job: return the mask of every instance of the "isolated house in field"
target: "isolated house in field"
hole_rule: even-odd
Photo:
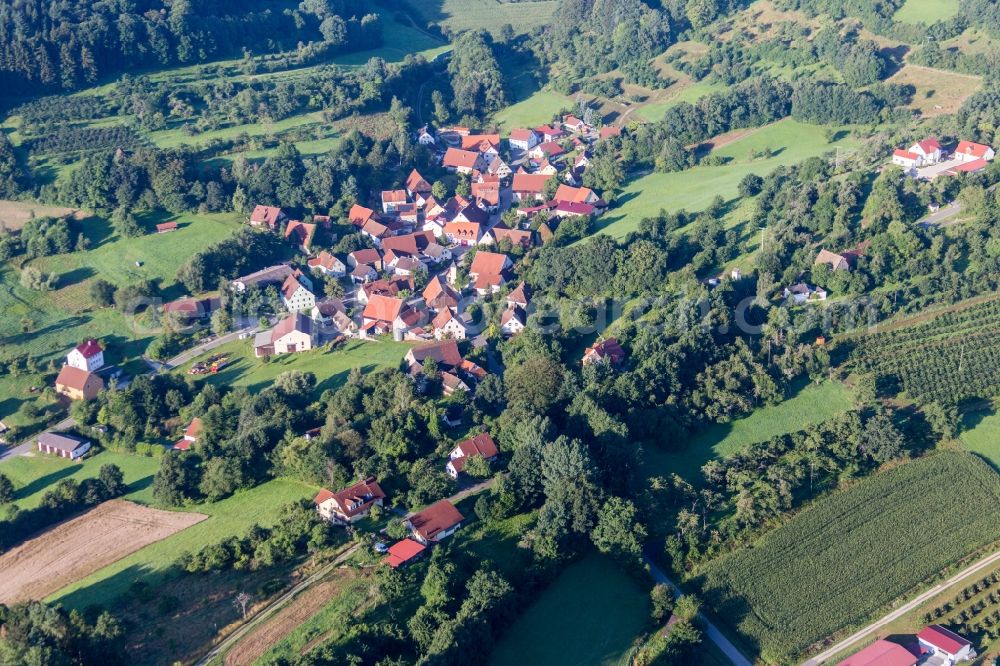
[[[343,277],[346,273],[347,269],[343,262],[334,255],[324,249],[318,256],[308,260],[308,266],[313,270],[332,277]]]
[[[67,365],[62,367],[55,381],[55,389],[58,394],[65,396],[71,400],[90,400],[96,398],[99,392],[104,389],[104,382],[98,375],[72,366]]]
[[[449,454],[449,461],[446,466],[446,472],[454,479],[463,471],[468,460],[473,457],[482,457],[491,462],[498,456],[499,452],[495,442],[488,433],[481,433],[471,438],[460,442]]]
[[[285,231],[285,239],[291,243],[309,253],[312,241],[315,234],[316,225],[304,223],[298,220],[293,220],[288,222]]]
[[[310,311],[315,305],[316,301],[315,296],[309,288],[294,275],[290,275],[286,279],[282,286],[280,291],[283,305],[290,312],[301,312]]]
[[[178,223],[175,221],[170,221],[168,222],[160,223],[155,225],[156,231],[159,234],[167,233],[178,230]]]
[[[992,161],[995,157],[995,152],[993,148],[989,146],[968,141],[962,140],[958,145],[953,155],[954,159],[960,160],[962,162],[973,162],[977,160]]]
[[[91,442],[77,437],[50,432],[44,432],[39,434],[36,441],[38,451],[73,460],[79,459],[91,449]]]
[[[66,364],[72,367],[88,372],[95,372],[104,366],[103,350],[97,340],[93,339],[87,339],[68,353],[66,360]]]
[[[886,640],[880,639],[871,645],[839,662],[836,666],[915,666],[920,659],[903,646]]]
[[[939,664],[946,666],[953,666],[958,663],[975,659],[977,655],[970,641],[940,625],[934,624],[926,627],[917,634],[918,643],[922,654],[930,655],[930,659],[937,659]]]
[[[258,358],[267,356],[307,351],[313,348],[313,323],[310,318],[300,313],[295,313],[284,318],[270,330],[261,332],[256,335],[254,340],[255,354]]]
[[[340,524],[351,524],[367,516],[373,506],[382,506],[386,496],[374,477],[369,477],[335,493],[323,488],[313,500],[318,512],[324,519]]]
[[[286,215],[280,208],[271,206],[257,205],[250,214],[249,221],[252,226],[265,226],[271,230],[276,231],[280,225],[280,223],[286,219]]]
[[[421,511],[411,516],[406,522],[415,539],[422,544],[427,545],[437,542],[451,535],[460,528],[464,517],[449,500],[441,500]]]
[[[586,365],[597,363],[607,363],[613,366],[617,366],[624,362],[626,356],[624,351],[621,347],[616,338],[606,338],[587,348],[583,356],[582,363]]]

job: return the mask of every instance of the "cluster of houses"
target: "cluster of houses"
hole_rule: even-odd
[[[915,666],[919,663],[925,666],[950,666],[975,659],[977,654],[970,641],[943,626],[935,624],[924,628],[906,644],[880,639],[862,650],[839,662],[837,666]]]
[[[427,548],[453,534],[461,527],[464,517],[449,500],[444,499],[433,504],[421,511],[407,516],[405,523],[411,535],[388,547],[383,562],[394,568],[400,567],[421,556]],[[359,481],[337,492],[322,488],[312,501],[321,517],[337,525],[348,526],[368,516],[373,506],[383,507],[386,494],[373,476]],[[481,457],[488,461],[494,460],[499,454],[498,447],[488,433],[482,433],[459,443],[450,453],[445,470],[455,479],[462,473],[466,463],[471,457]]]
[[[926,138],[914,143],[905,149],[895,149],[891,159],[891,164],[901,167],[908,176],[931,180],[942,175],[951,176],[963,173],[974,173],[986,168],[987,164],[995,158],[995,152],[992,147],[962,139],[951,153],[947,152],[936,138]]]

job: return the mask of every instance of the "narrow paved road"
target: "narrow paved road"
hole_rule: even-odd
[[[725,636],[722,632],[703,615],[698,615],[706,629],[706,635],[724,654],[735,666],[752,666],[752,662],[745,657]],[[644,558],[655,581],[669,586],[679,595],[681,591],[652,560],[649,556],[645,554]]]
[[[961,209],[961,205],[958,201],[941,207],[936,211],[931,213],[918,222],[919,224],[926,227],[934,225],[940,225],[944,224],[959,213]]]
[[[206,666],[211,660],[227,651],[256,627],[290,602],[297,595],[315,583],[320,581],[335,568],[344,562],[357,551],[361,544],[354,544],[347,550],[342,552],[337,558],[304,580],[260,611],[202,657],[194,666]],[[495,481],[494,477],[464,489],[447,498],[451,502],[455,503],[471,495],[476,494],[491,487]],[[411,512],[405,514],[406,518],[413,514]]]
[[[915,609],[947,588],[970,576],[974,575],[983,569],[1000,562],[1000,550],[964,569],[945,581],[931,588],[907,603],[821,653],[804,662],[800,666],[817,666],[832,657],[844,651],[867,636],[897,619],[903,615]]]

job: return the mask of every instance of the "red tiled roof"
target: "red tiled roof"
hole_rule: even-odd
[[[356,515],[362,512],[373,503],[380,499],[385,499],[386,495],[377,482],[374,477],[369,477],[331,495],[332,498],[338,506],[340,512],[349,517]]]
[[[625,357],[625,353],[619,344],[616,338],[607,338],[586,349],[584,358],[595,358],[602,360],[606,358],[610,360],[612,364],[617,364],[623,361]]]
[[[369,297],[369,300],[365,307],[362,318],[391,323],[398,317],[405,304],[403,300],[386,296],[376,294]]]
[[[372,209],[356,204],[351,207],[348,216],[350,223],[360,228],[373,216],[374,212]]]
[[[503,239],[509,239],[513,245],[520,245],[528,249],[532,244],[532,232],[523,230],[511,229],[497,225],[491,229],[492,235],[498,243]]]
[[[353,257],[358,264],[375,264],[381,261],[381,256],[377,250],[372,248],[364,248],[366,249],[357,250],[351,253]]]
[[[307,263],[309,267],[313,268],[317,267],[321,267],[327,270],[334,270],[338,264],[342,266],[342,262],[332,254],[325,250],[324,250],[316,257],[309,259]]]
[[[540,194],[544,191],[546,183],[552,176],[535,174],[517,173],[513,175],[512,188],[513,192]]]
[[[272,340],[276,341],[293,331],[297,331],[307,334],[311,334],[312,328],[312,320],[301,313],[295,313],[287,316],[276,324],[272,330]]]
[[[948,169],[949,172],[956,173],[970,173],[978,171],[985,168],[989,163],[983,158],[973,160],[958,164]]]
[[[989,146],[964,140],[961,140],[955,152],[959,154],[963,154],[978,158],[984,158],[990,148]]]
[[[420,345],[414,347],[408,352],[407,357],[418,363],[422,363],[426,358],[432,358],[438,363],[453,367],[457,367],[461,364],[463,360],[458,348],[457,343],[453,340],[444,340],[444,341],[428,343]]]
[[[285,239],[288,240],[294,236],[296,242],[301,245],[307,245],[313,237],[315,231],[316,225],[304,223],[298,220],[293,220],[287,224],[285,232]]]
[[[454,148],[448,148],[446,152],[442,163],[444,167],[463,168],[474,168],[479,158],[479,153],[470,151],[462,150]]]
[[[511,140],[523,141],[530,141],[536,134],[534,130],[522,128],[516,128],[511,131],[509,136]]]
[[[439,501],[420,512],[413,515],[409,520],[415,532],[425,540],[429,541],[434,540],[439,533],[454,527],[463,521],[464,517],[452,503],[446,499]]]
[[[491,458],[497,456],[499,452],[496,443],[489,434],[484,432],[461,442],[457,446],[464,457],[479,455],[487,458]]]
[[[923,641],[954,656],[966,646],[971,645],[970,641],[942,626],[937,624],[927,626],[917,634],[918,639]]]
[[[254,224],[265,224],[273,229],[277,226],[278,220],[282,214],[282,209],[275,207],[261,205],[257,205],[252,212],[250,218],[250,222]]]
[[[184,451],[189,450],[192,443],[190,440],[184,439],[176,441],[172,448],[175,450]]]
[[[417,170],[413,169],[407,178],[406,183],[406,189],[415,193],[429,193],[432,188],[429,182],[425,180]]]
[[[940,149],[940,145],[937,139],[932,138],[928,138],[923,140],[916,142],[916,145],[920,147],[925,153],[929,153],[934,151]]]
[[[506,300],[525,307],[527,306],[531,295],[531,290],[523,280],[517,287],[509,293]]]
[[[909,151],[900,149],[897,149],[893,151],[894,156],[903,158],[911,160],[915,160],[920,159],[918,155]]]
[[[590,188],[582,187],[574,187],[564,184],[560,184],[553,198],[557,201],[581,203],[588,203],[588,200],[596,200],[599,198]]]
[[[561,155],[566,152],[560,144],[554,141],[550,141],[541,144],[532,149],[532,151],[537,151],[542,153],[547,156],[552,157]]]
[[[194,417],[183,433],[187,437],[196,438],[200,436],[203,430],[203,425],[202,420],[198,417]]]
[[[467,150],[474,149],[479,150],[482,143],[487,142],[495,146],[500,143],[500,134],[470,134],[462,137],[461,146],[462,150]]]
[[[422,294],[424,300],[428,307],[435,309],[439,309],[445,307],[457,307],[459,300],[458,294],[446,283],[440,275],[438,275],[429,280]]]
[[[313,503],[318,506],[331,499],[334,497],[334,493],[328,489],[323,488],[319,492],[314,498]]]
[[[587,203],[568,201],[559,201],[555,208],[556,214],[561,214],[579,216],[592,214],[596,208],[592,205]]]
[[[879,640],[837,664],[837,666],[914,666],[919,659],[901,645],[884,640]]]
[[[499,253],[481,251],[477,251],[469,270],[469,276],[495,276],[499,277],[502,272],[509,261],[507,255]]]
[[[406,190],[401,189],[399,190],[389,190],[381,192],[381,200],[383,204],[388,203],[407,203],[407,195]]]
[[[64,365],[61,369],[58,375],[55,383],[76,390],[83,391],[89,378],[97,376],[92,373],[86,371],[69,365]]]
[[[75,348],[85,358],[89,359],[103,351],[96,339],[87,339]]]
[[[175,220],[174,221],[156,224],[156,229],[158,233],[174,230],[178,229],[178,224]]]
[[[410,560],[420,555],[427,547],[411,539],[404,539],[389,547],[387,557],[382,561],[395,569]]]
[[[605,126],[600,129],[599,136],[602,139],[608,138],[614,136],[619,136],[621,133],[621,128],[616,126]]]
[[[450,222],[445,225],[444,230],[445,235],[461,239],[474,240],[478,240],[480,236],[480,232],[481,224],[473,222]]]

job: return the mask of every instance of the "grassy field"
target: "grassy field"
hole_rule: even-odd
[[[907,23],[923,23],[929,25],[935,22],[950,19],[959,12],[959,0],[906,0],[905,4],[894,14],[893,19]]]
[[[430,23],[441,24],[456,33],[463,31],[482,29],[497,33],[504,24],[511,24],[516,33],[524,33],[549,22],[558,3],[556,0],[531,0],[523,2],[506,2],[497,0],[406,0],[416,13]]]
[[[536,127],[550,121],[553,115],[565,108],[575,108],[575,103],[571,98],[549,90],[539,90],[524,100],[509,106],[496,115],[496,121],[506,129],[521,127]]]
[[[1000,469],[1000,414],[993,413],[987,414],[976,412],[965,415],[964,424],[967,429],[960,435],[960,439],[965,448],[986,458],[995,468]]]
[[[159,466],[159,460],[155,458],[105,451],[85,458],[82,462],[72,462],[63,458],[39,454],[31,456],[18,456],[0,462],[0,472],[12,480],[16,489],[15,502],[20,509],[35,508],[40,502],[43,494],[54,487],[56,483],[64,479],[73,479],[77,481],[98,476],[100,467],[107,464],[117,465],[122,471],[129,490],[123,498],[142,504],[152,504],[152,478]]]
[[[632,114],[638,119],[653,122],[661,121],[667,109],[682,102],[693,103],[703,96],[726,89],[725,85],[706,81],[692,82],[688,79],[683,80],[664,90],[653,93],[649,101],[637,107]]]
[[[242,534],[254,523],[269,527],[277,519],[281,507],[289,502],[314,496],[315,488],[287,479],[275,479],[217,502],[204,503],[190,506],[191,510],[208,515],[208,519],[138,551],[63,589],[49,598],[68,607],[81,609],[91,604],[108,605],[128,590],[134,582],[140,580],[155,586],[181,552],[196,550],[227,537]]]
[[[141,219],[141,223],[154,232],[133,238],[123,238],[116,235],[109,221],[101,218],[90,218],[85,223],[84,229],[93,249],[37,259],[33,264],[46,272],[56,272],[61,275],[59,287],[52,297],[79,304],[87,304],[86,287],[91,278],[101,278],[119,286],[131,284],[141,280],[157,281],[168,298],[183,295],[176,283],[176,273],[179,267],[194,254],[207,246],[231,236],[242,224],[241,215],[234,213],[199,215],[195,214]],[[173,219],[178,222],[179,227],[176,231],[163,234],[155,234],[155,223]]]
[[[808,158],[841,148],[850,148],[857,143],[842,129],[832,142],[827,142],[825,135],[827,128],[785,119],[764,127],[747,131],[742,137],[712,151],[713,155],[732,159],[724,166],[699,166],[675,173],[652,173],[632,180],[618,197],[615,205],[598,220],[596,226],[598,231],[620,238],[637,229],[641,218],[657,215],[660,209],[696,211],[705,208],[717,195],[729,200],[736,198],[738,185],[741,179],[748,174],[766,175],[779,166],[794,164]],[[752,159],[753,153],[769,148],[773,155],[765,159]]]
[[[268,387],[278,375],[284,372],[295,370],[313,372],[318,379],[317,392],[338,387],[344,382],[352,369],[359,368],[366,372],[388,367],[396,367],[411,346],[406,344],[385,340],[371,342],[353,341],[334,351],[323,348],[305,352],[275,356],[268,362],[255,358],[250,340],[232,342],[212,350],[211,354],[230,354],[230,363],[217,374],[203,376],[206,382],[228,386],[245,386],[254,392]],[[180,369],[185,372],[190,363]]]
[[[609,560],[594,554],[566,568],[535,602],[524,611],[499,642],[489,661],[492,666],[520,666],[524,664],[574,664],[580,666],[618,663],[631,646],[633,639],[649,620],[648,594],[645,588]]]
[[[995,518],[995,508],[1000,498],[1000,476],[978,457],[962,452],[945,452],[908,463],[866,479],[815,503],[782,527],[761,538],[752,548],[740,550],[709,563],[700,580],[705,597],[717,616],[740,634],[750,652],[756,652],[766,663],[786,663],[825,637],[862,623],[899,597],[910,593],[949,566],[1000,538],[1000,523]]]
[[[665,475],[675,473],[692,482],[700,477],[700,468],[711,459],[728,456],[750,445],[778,436],[801,430],[810,425],[821,423],[850,410],[852,404],[850,390],[840,382],[828,381],[821,384],[809,384],[790,398],[776,405],[763,407],[746,417],[729,422],[710,425],[692,438],[683,451],[671,452],[650,448],[645,451],[646,466],[651,475]]]
[[[982,86],[982,77],[907,64],[887,80],[890,82],[914,87],[915,93],[909,107],[918,111],[925,117],[955,113],[969,97]]]

